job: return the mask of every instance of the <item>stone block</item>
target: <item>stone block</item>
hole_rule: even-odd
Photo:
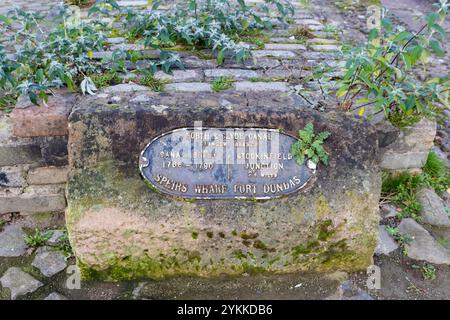
[[[381,168],[387,170],[408,170],[421,169],[425,163],[434,140],[436,133],[436,122],[425,118],[413,126],[400,129],[397,134],[393,128],[392,134],[382,134],[383,139],[380,144]],[[384,123],[381,127],[382,128],[386,127]]]
[[[3,187],[24,187],[26,184],[24,177],[28,169],[27,166],[19,165],[20,166],[6,167],[0,167],[0,188]]]
[[[63,187],[59,186],[30,186],[23,190],[18,188],[8,189],[0,189],[0,213],[10,213],[14,212],[29,213],[64,211],[66,206],[66,204]]]
[[[67,149],[68,141],[68,136],[61,136],[59,137],[47,137],[39,138],[38,141],[40,146],[42,159],[43,163],[48,166],[63,166],[68,164],[68,147]]]
[[[28,98],[21,98],[11,114],[13,134],[18,137],[35,137],[58,136],[63,136],[68,134],[68,124],[67,119],[75,100],[75,96],[70,94],[57,94],[53,96],[49,96],[47,104],[33,105]]]
[[[68,167],[40,167],[31,170],[28,172],[27,179],[28,184],[33,185],[61,184],[67,183],[68,171]]]
[[[355,119],[349,115],[320,113],[299,108],[295,99],[287,95],[260,92],[246,93],[250,98],[242,103],[225,106],[221,101],[225,94],[201,94],[165,92],[158,94],[137,93],[122,101],[119,107],[113,109],[107,104],[108,98],[88,97],[76,106],[70,117],[70,143],[69,148],[70,170],[67,188],[68,204],[66,219],[69,234],[82,276],[111,280],[145,277],[156,278],[185,275],[209,276],[232,275],[255,272],[289,273],[304,270],[313,271],[349,271],[364,270],[371,264],[378,238],[378,207],[381,185],[381,174],[377,164],[377,132],[368,122]],[[268,128],[281,130],[294,136],[309,122],[313,122],[317,132],[328,130],[332,135],[324,145],[331,158],[328,166],[320,165],[314,179],[298,192],[264,201],[235,199],[219,200],[196,200],[170,196],[148,187],[137,171],[141,152],[152,139],[173,129],[193,126],[195,121],[202,121],[204,127]],[[263,99],[265,95],[278,97],[276,103]],[[234,101],[234,93],[226,93],[227,99]]]

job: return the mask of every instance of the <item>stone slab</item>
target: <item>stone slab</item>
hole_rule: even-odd
[[[33,266],[40,270],[43,275],[47,277],[51,277],[58,273],[62,271],[67,267],[67,263],[64,255],[59,251],[57,251],[48,247],[42,247],[37,250],[35,258],[32,263],[32,267]]]
[[[381,158],[380,163],[381,168],[388,170],[396,170],[421,169],[425,163],[436,135],[436,122],[424,118],[414,126],[401,129],[399,135],[388,143],[383,143],[384,146],[380,148],[380,154]]]
[[[27,176],[27,180],[28,184],[33,185],[61,184],[67,183],[68,171],[68,167],[39,167],[29,171]]]
[[[21,227],[14,225],[7,225],[4,229],[0,234],[0,257],[16,257],[20,256],[24,254],[27,248],[27,246],[24,240],[25,233],[23,231]]]
[[[31,186],[26,188],[22,191],[21,189],[17,190],[12,189],[6,190],[0,190],[0,213],[10,213],[15,212],[32,213],[51,212],[64,211],[66,206],[66,202],[63,188],[59,185],[55,185],[53,186]]]
[[[4,288],[10,289],[11,295],[11,299],[14,300],[20,296],[30,293],[35,291],[43,285],[41,282],[35,279],[30,275],[24,272],[18,267],[10,267],[5,273],[1,279],[0,277],[0,282]]]
[[[88,97],[75,107],[70,117],[70,144],[69,148],[70,170],[67,190],[68,202],[66,217],[69,234],[83,278],[130,279],[140,277],[158,278],[177,275],[217,276],[223,274],[234,275],[255,272],[295,272],[300,270],[333,271],[345,271],[364,270],[371,264],[378,237],[378,206],[381,184],[381,175],[377,166],[377,133],[369,123],[338,114],[323,114],[308,110],[302,110],[296,99],[286,94],[265,92],[229,93],[165,93],[137,93],[121,100],[120,107],[110,108],[107,97]],[[314,122],[317,131],[329,130],[332,134],[324,146],[330,154],[330,166],[319,166],[315,180],[304,189],[291,195],[265,201],[221,200],[202,200],[192,201],[156,192],[145,184],[137,170],[141,151],[155,137],[177,128],[194,126],[194,121],[202,121],[205,127],[229,127],[282,129],[293,136],[309,122]]]
[[[27,99],[19,99],[18,103],[11,114],[13,134],[19,137],[32,137],[55,136],[63,136],[68,134],[68,124],[67,119],[74,103],[75,97],[74,95],[66,94],[57,94],[53,96],[49,96],[48,100],[46,104],[34,105]]]

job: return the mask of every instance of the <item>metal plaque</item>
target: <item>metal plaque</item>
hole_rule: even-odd
[[[194,127],[178,129],[162,134],[151,141],[141,153],[139,166],[142,175],[147,182],[160,192],[174,196],[185,198],[202,199],[266,199],[275,198],[295,192],[304,187],[315,173],[315,167],[312,163],[308,166],[297,164],[291,153],[291,146],[298,139],[273,129],[255,128],[215,128]]]

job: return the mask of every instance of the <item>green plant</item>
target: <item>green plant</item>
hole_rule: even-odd
[[[329,138],[331,134],[327,131],[321,132],[317,134],[314,133],[314,127],[312,123],[308,123],[303,130],[299,130],[299,140],[292,145],[291,151],[296,161],[299,165],[303,165],[306,158],[311,160],[316,166],[321,162],[326,165],[328,164],[328,155],[323,146],[324,141]]]
[[[220,78],[216,78],[211,84],[211,87],[214,92],[218,92],[222,91],[227,90],[233,87],[234,80],[230,78],[222,77],[218,77]]]
[[[52,235],[52,231],[40,231],[40,230],[36,228],[34,232],[35,233],[25,235],[24,239],[27,245],[28,246],[34,248],[40,247],[46,244],[46,243],[50,238]]]
[[[64,256],[65,256],[66,260],[73,256],[73,253],[71,245],[69,239],[67,231],[65,229],[62,235],[58,240],[56,247],[59,251],[63,252]]]
[[[10,10],[6,16],[0,16],[0,32],[9,35],[8,40],[21,47],[13,56],[6,54],[4,47],[0,43],[0,88],[15,95],[23,94],[28,96],[33,103],[37,104],[39,99],[46,100],[47,94],[52,88],[66,86],[70,90],[74,90],[77,84],[87,89],[86,84],[90,83],[88,75],[96,72],[99,66],[90,59],[92,51],[102,49],[105,37],[101,29],[101,24],[94,21],[89,22],[69,23],[72,13],[67,6],[63,5],[58,8],[58,12],[54,27],[48,32],[42,30],[41,26],[44,22],[44,17],[38,13],[27,12],[17,8]]]
[[[141,84],[148,87],[152,90],[156,92],[163,92],[164,90],[164,82],[160,80],[155,78],[152,74],[147,74],[140,80],[140,84]]]
[[[399,228],[397,227],[385,226],[385,229],[388,233],[391,236],[399,243],[403,250],[405,250],[404,247],[407,244],[412,241],[412,237],[410,235],[406,234],[401,234]]]
[[[438,11],[427,15],[421,28],[415,33],[405,31],[402,27],[396,26],[385,16],[381,21],[381,29],[372,29],[369,33],[367,45],[360,47],[348,47],[344,49],[346,62],[343,76],[338,82],[337,96],[342,99],[339,103],[343,109],[350,110],[353,106],[353,99],[358,98],[355,109],[360,107],[360,113],[364,115],[366,106],[372,106],[371,115],[383,111],[387,119],[397,118],[394,123],[402,123],[397,119],[401,116],[434,114],[435,105],[440,105],[448,109],[449,78],[447,76],[421,81],[416,78],[413,67],[420,63],[424,66],[429,62],[433,53],[438,56],[442,56],[446,53],[442,48],[442,43],[445,39],[446,34],[442,26],[445,20],[449,6],[446,0],[440,0]]]
[[[428,263],[424,263],[424,264],[422,267],[422,274],[425,280],[435,280],[436,276],[436,269],[433,265]]]
[[[439,194],[445,193],[450,186],[450,173],[447,168],[445,163],[433,152],[430,152],[427,158],[427,160],[423,168],[423,180],[425,185],[432,188]]]
[[[13,94],[4,94],[2,97],[0,94],[0,110],[5,112],[8,113],[12,112],[13,109],[17,100],[17,96]]]
[[[93,83],[95,84],[96,88],[103,88],[112,85],[120,83],[120,78],[115,70],[109,70],[103,73],[99,73],[91,74],[90,77]]]
[[[401,212],[397,216],[401,218],[410,217],[416,220],[420,220],[420,214],[421,206],[416,196],[417,189],[423,184],[423,177],[420,175],[414,175],[407,173],[383,173],[382,194],[384,198],[389,200],[401,208]]]
[[[309,27],[305,25],[298,27],[293,31],[292,31],[290,35],[294,37],[295,39],[300,40],[310,39],[314,38],[314,35]]]

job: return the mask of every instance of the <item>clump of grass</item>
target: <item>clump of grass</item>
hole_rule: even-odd
[[[422,175],[415,175],[407,173],[394,174],[390,173],[384,173],[383,176],[382,191],[383,197],[388,199],[401,208],[401,211],[398,216],[402,218],[410,217],[418,221],[420,220],[420,214],[421,206],[416,196],[417,189],[422,185],[423,181]]]
[[[94,4],[95,2],[95,0],[65,0],[64,2],[69,5],[75,5],[84,8],[84,7],[88,7]]]
[[[224,77],[221,77],[216,79],[212,82],[211,87],[214,92],[218,92],[230,89],[232,88],[234,81],[233,79]]]
[[[165,89],[165,83],[162,81],[158,79],[157,79],[152,75],[148,74],[141,78],[140,83],[141,84],[148,87],[152,90],[156,92],[163,92]]]
[[[425,280],[435,280],[436,276],[436,269],[432,264],[426,263],[422,266],[422,274]]]
[[[423,175],[425,184],[430,187],[434,189],[438,194],[442,194],[449,188],[450,184],[450,174],[447,169],[446,165],[434,152],[430,152],[428,156],[427,160],[423,169]]]
[[[35,233],[25,235],[24,240],[28,247],[37,248],[45,245],[47,241],[51,238],[52,234],[52,231],[40,231],[40,230],[36,228],[34,232]]]
[[[383,196],[397,205],[402,209],[399,215],[400,218],[410,217],[420,221],[419,213],[421,209],[421,206],[416,196],[417,190],[421,187],[428,187],[433,189],[439,194],[445,192],[448,188],[450,184],[450,175],[445,164],[434,152],[430,152],[421,174],[399,173],[384,173],[383,175],[382,192]]]
[[[57,249],[61,251],[64,255],[66,259],[66,260],[73,256],[73,253],[72,248],[70,244],[67,231],[65,230],[62,236],[58,239],[58,243],[56,246]]]
[[[307,28],[309,27],[304,25],[295,29],[291,34],[292,37],[293,35],[295,39],[300,40],[310,39],[314,38],[314,34],[312,33],[311,29]]]
[[[91,80],[92,80],[98,89],[103,88],[112,85],[120,83],[120,79],[118,75],[115,71],[111,70],[101,74],[94,74],[90,76]]]
[[[406,114],[398,112],[391,112],[388,117],[388,120],[395,126],[399,128],[402,128],[416,125],[421,119],[422,118],[420,115],[416,114],[415,113],[406,115]]]

